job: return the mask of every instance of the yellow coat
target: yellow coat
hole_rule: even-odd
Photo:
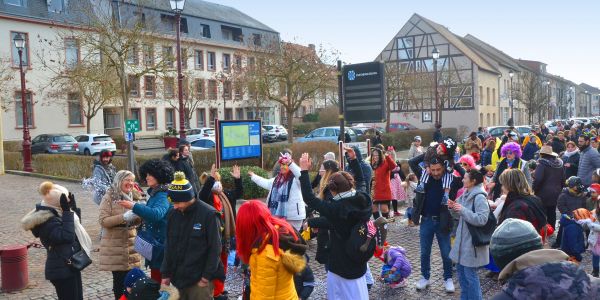
[[[524,139],[522,144],[522,148],[524,148],[530,140],[530,136],[528,134]],[[543,145],[541,141],[538,137],[534,137],[536,138],[536,144],[537,144],[540,149]]]
[[[491,166],[492,164],[492,170],[495,171],[499,162],[501,159],[502,158],[498,155],[498,151],[497,151],[500,147],[500,145],[502,141],[498,138],[496,138],[496,146],[492,154],[492,161]]]
[[[257,248],[253,249],[250,258],[249,263],[251,275],[250,280],[250,300],[297,300],[298,298],[295,288],[293,277],[295,273],[301,272],[304,268],[306,263],[303,257],[292,253],[288,251],[284,252],[280,249],[280,254],[276,256],[272,244],[267,244],[265,248],[259,254]]]

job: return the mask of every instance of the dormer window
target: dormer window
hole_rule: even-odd
[[[4,3],[8,5],[19,6],[23,7],[24,5],[25,7],[25,0],[4,0]]]
[[[65,0],[47,0],[48,6],[48,10],[49,12],[60,13],[64,12],[65,8]]]
[[[230,40],[238,42],[242,42],[242,29],[240,28],[222,25],[221,26],[222,38],[225,40]]]

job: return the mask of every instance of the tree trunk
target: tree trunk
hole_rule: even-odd
[[[288,139],[289,143],[293,143],[294,142],[293,125],[293,111],[289,110],[291,109],[286,109],[287,116],[288,132]]]
[[[386,112],[386,129],[385,127],[386,132],[389,132],[390,126],[391,119],[390,121],[391,116],[390,105],[392,103],[388,102],[387,107],[388,105]]]
[[[92,117],[90,117],[86,116],[86,133],[89,134],[91,133],[91,127],[90,129],[91,121]]]

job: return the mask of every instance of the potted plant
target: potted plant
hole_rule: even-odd
[[[173,128],[169,127],[165,133],[163,135],[163,140],[165,148],[165,149],[176,148],[177,148],[178,139],[177,135],[177,131]]]

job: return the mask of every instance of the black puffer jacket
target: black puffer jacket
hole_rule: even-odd
[[[75,233],[74,217],[74,213],[70,211],[64,212],[60,215],[55,209],[38,204],[35,210],[31,211],[21,220],[22,228],[26,230],[31,230],[34,236],[39,238],[41,242],[47,251],[47,256],[45,266],[45,278],[48,280],[58,280],[70,278],[77,275],[78,271],[74,271],[66,264],[65,260],[69,258],[75,253],[81,250],[80,245]]]
[[[188,158],[180,158],[176,161],[174,161],[170,158],[168,154],[165,154],[162,159],[170,163],[175,171],[180,171],[184,173],[187,179],[190,183],[194,189],[196,196],[200,191],[200,186],[199,179],[195,171],[188,160]]]
[[[569,164],[568,168],[565,165],[565,178],[568,178],[572,176],[577,176],[580,158],[580,155],[578,151],[568,156],[565,153],[562,158],[564,164]]]
[[[544,206],[556,206],[558,197],[565,183],[565,175],[562,161],[557,158],[542,158],[538,160],[538,164],[535,173],[533,184],[533,188],[534,194],[540,198]]]
[[[366,271],[366,263],[359,263],[355,262],[349,257],[344,248],[345,242],[350,237],[350,232],[353,226],[358,223],[368,221],[371,215],[371,206],[372,202],[369,196],[365,193],[357,191],[354,196],[327,202],[316,197],[312,191],[308,171],[302,171],[300,179],[303,199],[309,206],[313,207],[324,217],[330,222],[330,245],[331,245],[328,262],[330,271],[346,279],[357,279],[364,275]]]

